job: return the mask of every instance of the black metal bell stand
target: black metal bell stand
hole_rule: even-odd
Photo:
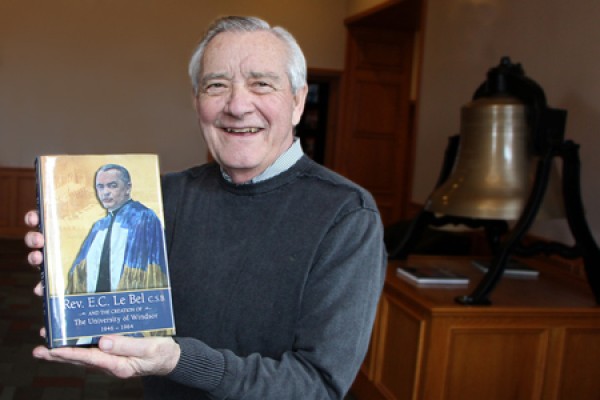
[[[528,108],[534,152],[539,158],[532,190],[520,217],[513,228],[509,231],[507,222],[502,220],[490,220],[450,216],[438,217],[424,208],[413,221],[404,237],[396,247],[390,251],[389,258],[406,259],[412,251],[424,229],[429,225],[438,226],[449,224],[463,224],[471,228],[484,227],[493,255],[492,261],[489,269],[471,294],[457,297],[456,302],[467,305],[491,305],[489,297],[501,278],[511,254],[530,256],[538,254],[555,254],[567,258],[582,257],[587,279],[597,303],[600,304],[600,251],[587,224],[581,195],[579,145],[570,140],[564,141],[564,130],[566,122],[566,111],[547,107],[544,91],[533,81],[526,78],[520,64],[511,64],[509,57],[504,57],[498,67],[491,69],[488,73],[488,79],[475,91],[474,98],[499,94],[508,94],[522,100]],[[542,203],[548,184],[553,161],[558,156],[562,161],[562,193],[568,225],[575,241],[574,246],[567,246],[561,243],[541,241],[525,246],[521,241],[533,223]],[[455,162],[460,139],[458,135],[450,138],[441,172],[436,187],[442,184],[448,177]]]

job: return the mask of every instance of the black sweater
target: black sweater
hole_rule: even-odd
[[[178,342],[181,348],[181,359],[170,376],[145,378],[145,397],[149,399],[341,399],[350,387],[366,352],[384,277],[386,261],[380,217],[370,193],[303,156],[290,170],[263,182],[247,185],[235,185],[224,180],[216,163],[165,176],[163,184],[168,253]]]

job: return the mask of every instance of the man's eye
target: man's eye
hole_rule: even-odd
[[[262,93],[267,92],[273,91],[274,90],[274,86],[270,83],[265,81],[257,81],[252,84],[252,85],[255,90]]]
[[[211,94],[214,93],[219,93],[225,91],[227,87],[224,83],[218,82],[208,83],[204,88],[204,92]]]

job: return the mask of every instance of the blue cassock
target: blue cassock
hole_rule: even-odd
[[[110,263],[111,273],[111,291],[164,287],[168,286],[166,253],[165,249],[163,228],[159,219],[153,211],[137,201],[131,200],[116,211],[110,237],[111,245]],[[95,293],[101,255],[105,237],[110,226],[112,215],[110,214],[95,223],[85,240],[69,272],[67,294],[84,293]]]

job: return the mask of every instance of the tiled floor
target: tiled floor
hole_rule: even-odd
[[[31,354],[32,349],[43,342],[38,333],[42,323],[42,313],[41,300],[32,294],[32,290],[38,279],[36,272],[25,263],[26,248],[21,240],[11,241],[0,240],[0,400],[98,400],[103,399],[120,400],[141,399],[141,388],[139,380],[119,380],[98,372],[68,365],[50,363],[34,359]]]

